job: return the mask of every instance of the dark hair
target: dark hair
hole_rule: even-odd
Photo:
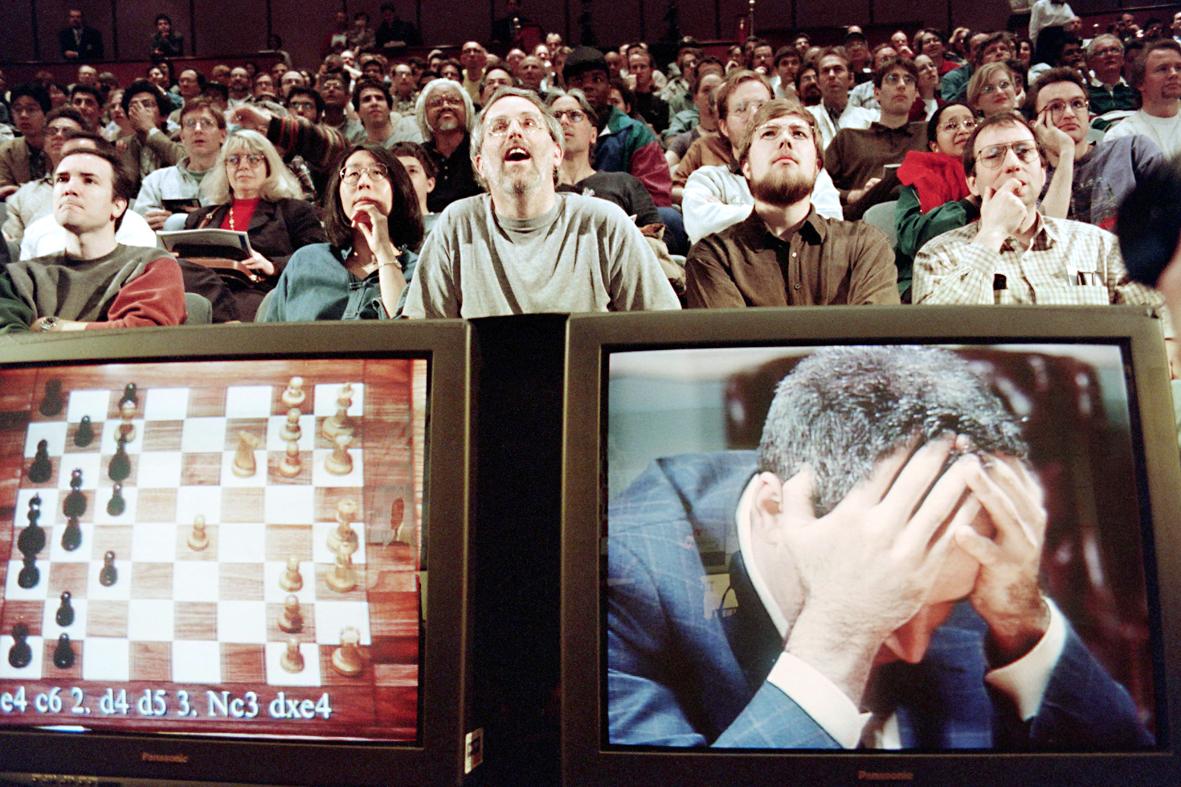
[[[807,465],[814,476],[816,513],[821,516],[832,510],[858,483],[870,476],[876,463],[916,437],[925,442],[950,434],[969,436],[975,451],[1024,457],[1029,453],[1017,418],[966,360],[945,349],[913,346],[849,346],[822,348],[800,362],[778,385],[764,424],[759,450],[759,469],[786,481]]]
[[[16,100],[21,97],[28,97],[33,99],[42,109],[43,113],[49,112],[51,108],[51,102],[47,90],[43,86],[38,83],[29,82],[18,85],[11,90],[9,101],[9,105],[15,104]]]
[[[811,70],[818,79],[819,75],[819,71],[817,63],[814,61],[801,62],[801,66],[797,72],[794,86],[799,93],[801,80],[807,71]]]
[[[1006,31],[997,31],[990,34],[982,41],[977,49],[973,65],[978,66],[983,62],[984,53],[989,46],[1002,41],[1008,44],[1013,50],[1017,49],[1013,43],[1013,36]]]
[[[46,127],[53,120],[63,117],[77,122],[83,129],[87,129],[87,123],[79,111],[68,104],[53,109],[47,114],[45,119]]]
[[[202,88],[202,93],[207,93],[211,91],[217,92],[224,101],[228,102],[229,96],[228,87],[218,82],[208,81]]]
[[[172,21],[169,15],[164,13],[158,13],[155,17],[154,22],[157,23],[162,20],[167,21],[171,26]]]
[[[940,122],[944,113],[951,108],[956,107],[961,107],[967,109],[974,119],[976,115],[976,111],[962,101],[955,101],[939,106],[927,123],[927,139],[929,143],[935,143]]]
[[[964,146],[963,161],[965,173],[970,176],[974,174],[976,159],[974,148],[976,140],[982,131],[993,126],[1001,125],[1020,126],[1028,130],[1036,145],[1039,156],[1044,165],[1046,158],[1045,150],[1037,138],[1036,132],[1027,119],[1016,111],[1008,111],[995,114],[981,119]]]
[[[341,177],[340,172],[350,157],[358,152],[366,152],[387,168],[393,195],[393,200],[388,220],[390,238],[397,245],[402,245],[412,249],[417,248],[423,237],[423,225],[416,192],[404,168],[392,152],[379,145],[358,144],[352,146],[337,158],[325,188],[323,209],[325,231],[330,244],[338,250],[350,247],[353,241],[353,233],[351,219],[345,215],[340,196]]]
[[[886,76],[892,71],[899,68],[905,71],[913,77],[917,86],[918,74],[917,68],[912,59],[897,57],[893,57],[883,64],[884,65],[875,71],[872,78],[874,86],[880,89]]]
[[[1181,55],[1181,44],[1171,38],[1162,38],[1145,44],[1143,50],[1136,58],[1133,64],[1131,74],[1133,87],[1139,90],[1144,81],[1146,70],[1146,60],[1152,52],[1160,50],[1169,50]]]
[[[622,79],[617,77],[609,80],[610,88],[618,91],[623,99],[624,104],[633,111],[635,110],[635,98],[634,93]]]
[[[388,106],[392,106],[393,102],[388,88],[383,82],[370,78],[363,78],[358,80],[353,90],[352,97],[352,103],[354,110],[360,110],[361,95],[364,90],[369,89],[378,90],[382,95]]]
[[[103,102],[102,98],[97,88],[87,85],[75,84],[68,93],[71,101],[75,95],[82,94],[88,94],[95,98],[101,108]]]
[[[83,138],[93,140],[96,147],[73,150],[63,155],[62,162],[71,155],[87,154],[96,156],[109,163],[112,169],[112,199],[123,199],[126,204],[124,211],[115,220],[116,231],[121,227],[122,221],[138,192],[138,179],[126,163],[123,156],[116,151],[114,147],[100,136],[87,132],[76,132],[68,136],[67,140]]]
[[[207,112],[214,117],[218,128],[223,130],[227,127],[224,114],[216,109],[210,99],[202,96],[196,96],[186,101],[180,111],[178,119],[183,127],[183,120],[187,115],[202,111]]]
[[[789,44],[781,47],[775,52],[773,60],[775,66],[778,67],[780,60],[789,57],[793,57],[798,61],[802,62],[802,58],[797,50]]]
[[[414,157],[420,163],[427,178],[435,178],[437,174],[437,168],[434,162],[421,144],[409,141],[401,141],[392,145],[389,150],[396,157]]]
[[[322,96],[315,90],[306,86],[296,86],[291,89],[286,99],[285,105],[289,107],[291,100],[297,96],[303,96],[310,97],[314,102],[316,107],[317,115],[322,115],[326,107]]]
[[[125,89],[120,103],[125,113],[130,111],[130,102],[136,95],[147,93],[153,96],[159,110],[161,117],[166,117],[172,110],[171,103],[157,86],[148,80],[142,79],[135,81]]]
[[[1035,115],[1037,96],[1041,89],[1051,84],[1062,82],[1069,82],[1078,86],[1081,90],[1084,98],[1089,98],[1089,92],[1087,84],[1074,69],[1067,67],[1054,67],[1042,73],[1036,80],[1028,91],[1026,106],[1030,113]]]

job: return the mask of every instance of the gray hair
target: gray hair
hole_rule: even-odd
[[[417,125],[422,136],[423,140],[432,140],[434,135],[426,121],[426,110],[427,104],[434,94],[444,90],[449,90],[458,94],[463,102],[465,113],[465,131],[470,134],[473,127],[475,111],[472,99],[462,84],[444,78],[437,78],[430,81],[421,91],[415,106],[415,114]]]
[[[588,117],[593,125],[597,126],[598,120],[598,114],[592,106],[582,90],[577,88],[573,88],[566,91],[555,89],[548,94],[546,101],[546,107],[552,111],[553,104],[559,99],[563,97],[568,97],[576,100],[582,110]]]
[[[1103,33],[1094,37],[1088,45],[1086,51],[1086,58],[1093,58],[1100,48],[1107,42],[1113,42],[1120,47],[1121,51],[1124,49],[1123,43],[1119,37],[1113,34],[1107,33]]]
[[[564,153],[564,136],[560,124],[534,91],[513,87],[503,87],[495,92],[477,116],[471,131],[470,156],[475,170],[475,158],[479,154],[485,134],[485,119],[488,112],[499,100],[510,97],[519,97],[527,100],[535,106],[539,111],[551,137],[560,150]]]
[[[975,450],[1024,457],[1029,452],[1016,417],[965,360],[947,350],[909,346],[846,346],[820,349],[798,364],[779,384],[766,419],[759,449],[760,470],[772,472],[783,481],[792,478],[807,463],[815,478],[817,514],[823,515],[837,505],[857,483],[868,477],[879,460],[917,436],[924,443],[947,433],[970,437]]]
[[[258,195],[269,202],[284,198],[302,199],[302,189],[298,180],[289,170],[270,141],[259,133],[248,129],[239,129],[229,134],[221,149],[217,161],[202,180],[200,190],[212,204],[229,204],[233,197],[230,189],[225,162],[227,156],[241,152],[263,154],[266,160],[267,174]]]

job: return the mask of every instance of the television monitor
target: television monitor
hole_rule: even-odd
[[[1178,613],[1177,569],[1181,548],[1181,465],[1159,323],[1132,308],[832,307],[572,317],[568,325],[562,576],[562,773],[567,783],[1037,783],[1179,784]]]
[[[73,777],[331,784],[458,783],[464,779],[467,712],[467,327],[456,322],[429,324],[358,323],[153,329],[17,339],[0,346],[0,755],[3,778]]]

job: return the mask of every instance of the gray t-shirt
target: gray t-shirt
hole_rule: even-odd
[[[415,276],[411,283],[403,315],[414,318],[475,317],[550,312],[566,313],[680,308],[678,299],[644,237],[619,207],[604,200],[559,192],[553,209],[534,219],[516,220],[495,216],[490,195],[480,195],[453,202],[438,218],[421,251]]]

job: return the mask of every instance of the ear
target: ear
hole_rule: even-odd
[[[431,193],[435,189],[436,183],[436,178],[429,178],[426,180],[427,190],[427,194]]]
[[[875,100],[878,100],[880,103],[881,95],[881,88],[875,85],[873,92]]]
[[[744,177],[749,180],[751,176],[751,171],[749,161],[749,156],[741,163],[741,170]]]
[[[774,540],[773,535],[777,529],[782,511],[782,498],[783,484],[774,473],[765,471],[757,474],[752,480],[752,504],[750,510],[750,523],[752,533],[761,533],[769,540]]]
[[[113,205],[111,219],[113,220],[117,220],[124,215],[128,207],[129,203],[127,199],[120,197],[114,197],[112,204]]]
[[[970,193],[978,197],[983,198],[983,194],[977,189],[977,180],[975,174],[968,174],[966,180]]]

